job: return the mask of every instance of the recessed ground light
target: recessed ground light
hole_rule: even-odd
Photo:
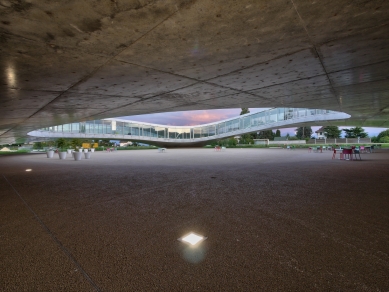
[[[26,169],[25,171],[29,172],[33,170],[31,169]]]
[[[207,239],[207,237],[202,236],[192,232],[178,239],[180,241],[189,244],[193,246]]]

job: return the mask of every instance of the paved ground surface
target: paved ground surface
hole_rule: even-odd
[[[384,150],[371,154],[362,154],[362,161],[331,160],[332,153],[309,153],[305,150],[261,149],[229,149],[225,152],[215,152],[211,149],[168,149],[167,153],[159,153],[155,150],[94,153],[91,159],[82,161],[50,159],[41,154],[6,157],[0,157],[0,291],[7,291],[389,291],[389,152]],[[191,230],[209,237],[198,248],[190,249],[176,239]]]

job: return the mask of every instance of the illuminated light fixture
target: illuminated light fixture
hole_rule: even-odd
[[[195,245],[205,240],[207,237],[202,236],[192,232],[178,239],[179,241],[190,244],[191,245]]]
[[[15,71],[13,66],[12,65],[6,68],[6,75],[8,83],[10,87],[15,87],[17,86],[16,77]]]
[[[27,169],[24,171],[28,172],[32,171],[32,169]]]

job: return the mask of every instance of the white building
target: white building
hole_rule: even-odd
[[[316,139],[326,139],[326,137],[324,131],[324,127],[319,128],[316,132],[315,130],[316,135]]]

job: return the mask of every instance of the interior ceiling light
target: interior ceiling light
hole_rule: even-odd
[[[179,241],[192,245],[192,246],[197,244],[207,239],[207,237],[202,236],[192,232],[178,239]]]
[[[28,171],[32,171],[32,169],[26,169],[25,171],[30,172]]]

